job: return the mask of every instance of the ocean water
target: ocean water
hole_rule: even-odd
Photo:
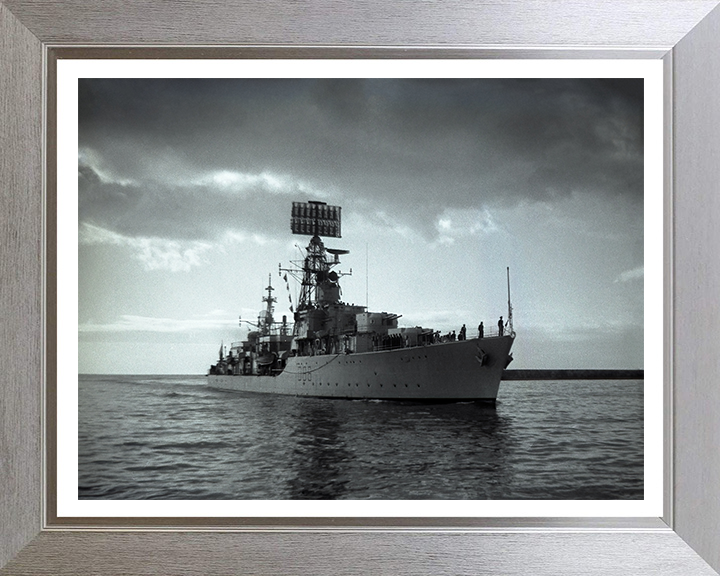
[[[207,388],[203,376],[79,376],[79,499],[643,499],[643,381],[504,381],[495,408],[473,403],[419,404],[385,401],[335,400],[224,392]]]

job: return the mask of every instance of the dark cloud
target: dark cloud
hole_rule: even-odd
[[[204,184],[174,185],[154,182],[141,184],[131,183],[123,185],[116,183],[105,183],[89,166],[82,166],[80,172],[79,199],[79,221],[131,236],[185,239],[190,240],[221,240],[223,232],[238,230],[250,233],[262,234],[271,230],[274,234],[289,228],[289,213],[292,200],[306,196],[297,189],[295,196],[280,196],[264,182],[252,183],[241,192],[226,190]]]
[[[306,191],[316,191],[357,210],[383,209],[430,235],[437,215],[446,207],[473,208],[496,204],[509,205],[522,201],[552,201],[575,192],[625,198],[641,209],[643,189],[643,80],[627,79],[427,80],[286,80],[85,79],[80,81],[79,130],[80,148],[93,152],[80,168],[80,217],[130,234],[155,229],[157,233],[204,238],[225,227],[253,227],[253,217],[267,225],[267,218],[287,219],[284,211],[279,215],[263,213],[269,203],[306,199]],[[284,178],[281,189],[268,190],[262,180],[243,186],[241,194],[198,179],[220,170],[255,176],[269,174]]]

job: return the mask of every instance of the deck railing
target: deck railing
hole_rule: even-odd
[[[373,351],[379,351],[413,347],[443,343],[459,340],[459,334],[456,330],[455,338],[453,340],[450,333],[429,335],[424,338],[419,338],[417,344],[406,345],[403,338],[398,338],[395,340],[383,339],[373,345]],[[500,336],[499,329],[496,327],[486,328],[483,333],[483,338],[492,338]],[[477,329],[467,331],[466,339],[477,339],[479,335]],[[231,348],[241,348],[243,343],[242,341],[231,342]],[[271,330],[271,335],[280,335],[280,328]],[[503,335],[510,335],[509,327],[505,327],[503,331]],[[292,330],[288,329],[288,334],[292,334]]]

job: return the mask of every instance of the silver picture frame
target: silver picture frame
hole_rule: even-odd
[[[332,3],[317,0],[301,7],[282,3],[233,0],[176,4],[159,1],[81,0],[40,4],[31,0],[0,0],[0,312],[0,574],[271,574],[459,574],[557,574],[714,575],[720,568],[720,390],[718,376],[720,265],[714,252],[720,241],[718,184],[720,177],[720,10],[717,0],[523,2],[514,0],[443,3]],[[112,57],[187,56],[189,50],[222,57],[264,58],[409,57],[489,58],[662,58],[665,72],[665,323],[665,414],[664,513],[661,518],[327,519],[241,523],[218,519],[181,520],[143,519],[121,523],[106,518],[83,524],[56,518],[53,490],[55,416],[45,351],[53,339],[54,256],[45,243],[53,237],[54,195],[45,193],[55,177],[46,160],[54,155],[51,71],[56,58],[113,53]]]

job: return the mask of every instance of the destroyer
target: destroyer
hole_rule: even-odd
[[[503,334],[503,323],[496,332],[488,332],[477,338],[446,338],[428,327],[398,327],[398,314],[368,311],[366,307],[342,302],[339,281],[344,274],[333,270],[347,250],[326,248],[320,236],[341,238],[341,208],[321,202],[293,202],[291,224],[292,233],[311,236],[304,259],[291,268],[278,270],[294,277],[300,284],[300,293],[292,325],[284,315],[281,322],[275,322],[273,288],[270,281],[263,301],[266,305],[245,341],[232,343],[228,352],[221,343],[218,361],[209,368],[208,384],[216,389],[322,397],[436,401],[469,400],[495,402],[503,370],[512,360],[511,349],[515,335],[512,326],[508,271],[508,305],[507,332]]]

